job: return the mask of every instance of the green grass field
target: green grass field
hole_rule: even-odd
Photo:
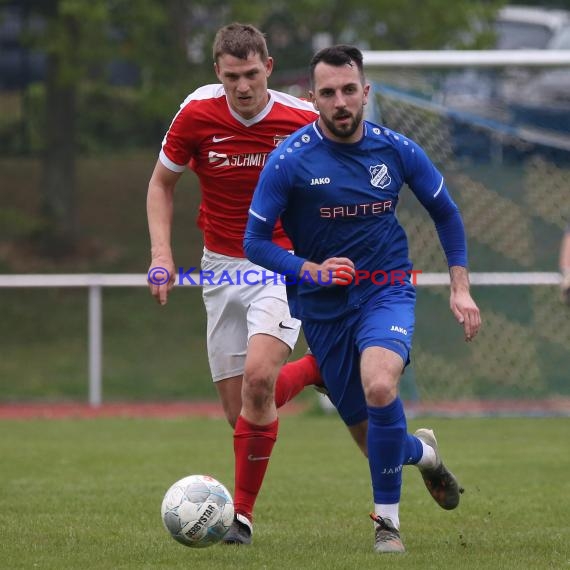
[[[251,548],[217,547],[193,551],[174,542],[163,529],[159,512],[163,493],[176,479],[191,473],[208,472],[233,488],[233,462],[231,431],[223,420],[189,419],[154,420],[126,419],[0,422],[0,568],[7,569],[178,569],[361,569],[385,567],[412,569],[495,569],[568,568],[570,558],[568,419],[510,419],[410,420],[410,430],[425,425],[435,427],[443,454],[467,490],[457,511],[441,511],[426,491],[415,467],[405,469],[401,511],[402,533],[408,552],[404,555],[386,555],[381,559],[372,551],[373,529],[367,515],[371,506],[368,467],[337,417],[309,414],[282,418],[280,436],[257,507],[254,544]]]

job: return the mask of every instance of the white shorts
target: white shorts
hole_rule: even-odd
[[[279,276],[245,259],[227,256],[215,253],[205,248],[201,263],[203,284],[202,291],[207,317],[207,345],[209,364],[214,382],[243,374],[248,342],[251,336],[262,333],[278,338],[293,350],[299,335],[301,323],[290,316],[285,287],[282,283]],[[207,274],[212,276],[212,283],[207,283]]]

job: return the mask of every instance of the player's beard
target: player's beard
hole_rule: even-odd
[[[353,116],[348,111],[338,112],[334,115],[332,120],[321,114],[321,118],[328,129],[333,135],[339,138],[350,138],[355,133],[363,119],[363,107]],[[341,127],[337,126],[334,120],[350,116],[352,119],[349,123],[345,124]]]

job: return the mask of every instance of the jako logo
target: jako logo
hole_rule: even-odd
[[[331,181],[329,177],[323,177],[319,178],[312,178],[310,184],[311,186],[318,185],[330,184]]]
[[[394,325],[392,325],[390,331],[397,332],[407,336],[408,333],[407,330],[401,327]]]

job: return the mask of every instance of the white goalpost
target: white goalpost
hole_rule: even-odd
[[[376,67],[380,68],[425,67],[436,68],[495,67],[513,66],[518,67],[536,67],[545,68],[549,67],[570,66],[570,50],[429,50],[421,51],[417,50],[397,51],[390,50],[380,51],[363,50],[364,65],[368,68]]]

